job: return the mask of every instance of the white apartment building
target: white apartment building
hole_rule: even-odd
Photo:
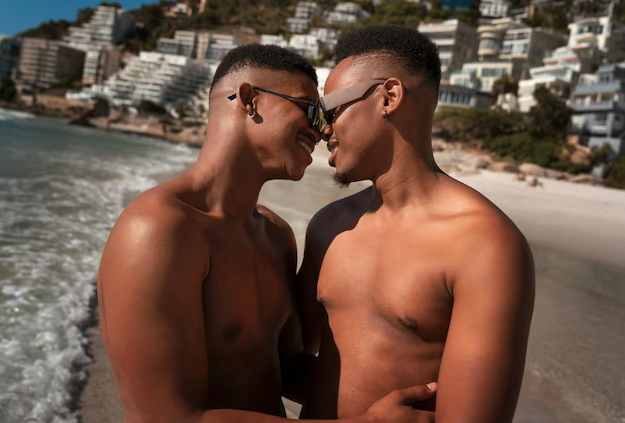
[[[68,35],[64,37],[64,42],[72,47],[84,51],[95,50],[102,48],[110,47],[120,42],[124,36],[128,34],[132,29],[134,25],[132,18],[124,10],[113,7],[103,6],[98,6],[89,22],[84,24],[80,27],[70,27]]]
[[[508,29],[505,35],[500,56],[504,60],[516,60],[521,61],[526,64],[528,68],[542,65],[544,56],[546,52],[554,50],[561,46],[566,45],[566,40],[564,36],[539,28],[531,28],[527,27],[523,28]]]
[[[581,45],[575,48],[567,47],[561,47],[551,52],[546,53],[543,61],[545,65],[529,69],[530,79],[519,82],[519,105],[521,111],[526,112],[536,104],[533,94],[537,87],[546,87],[554,94],[567,101],[572,88],[577,84],[579,74],[590,72],[598,67],[602,58],[602,52],[594,45]]]
[[[312,28],[309,33],[309,35],[316,37],[322,45],[323,47],[334,48],[338,42],[338,38],[340,34],[340,30],[333,28]]]
[[[99,50],[91,50],[87,51],[85,59],[82,81],[83,85],[90,85],[98,83],[101,83],[117,72],[121,67],[123,53],[121,47],[110,47]]]
[[[278,35],[263,34],[261,37],[260,44],[265,45],[276,45],[283,48],[287,48],[289,43],[288,42],[282,35]]]
[[[197,57],[197,34],[193,31],[181,31],[179,30],[175,32],[173,39],[167,38],[160,38],[157,42],[157,52],[164,54],[177,55],[192,58]]]
[[[187,102],[194,98],[200,91],[210,84],[213,75],[209,62],[201,62],[184,56],[163,54],[154,52],[142,52],[139,56],[132,59],[124,69],[105,82],[101,92],[108,97],[113,104],[120,105],[131,105],[146,100],[169,107],[174,107],[176,103],[180,101]]]
[[[604,53],[606,61],[610,63],[625,60],[625,25],[618,22],[610,15],[599,17],[591,17],[579,19],[568,25],[570,36],[569,34],[568,46],[572,48],[593,45],[597,47]]]
[[[476,90],[471,88],[455,85],[441,84],[439,91],[439,96],[436,110],[455,108],[465,108],[488,109],[494,105],[496,101],[496,97],[494,95]]]
[[[508,18],[504,18],[500,19],[493,19],[490,23],[478,26],[478,30],[479,37],[478,56],[480,61],[498,60],[502,50],[505,36],[507,30],[511,29],[526,28],[526,25]]]
[[[287,19],[287,24],[289,32],[299,33],[305,31],[308,27],[312,18],[317,16],[321,16],[324,10],[315,2],[306,1],[304,2],[299,2],[296,7],[295,14],[293,17]]]
[[[519,79],[522,68],[521,63],[512,61],[491,61],[487,62],[469,62],[464,64],[461,71],[452,73],[449,81],[451,85],[458,85],[474,89],[483,92],[492,93],[494,82],[504,76],[510,76]]]
[[[231,50],[243,44],[238,38],[230,34],[207,32],[201,32],[197,34],[197,59],[214,63],[220,62]]]
[[[351,2],[345,2],[341,3],[338,3],[333,11],[324,13],[324,19],[328,24],[337,25],[345,25],[355,23],[360,20],[369,18],[370,14],[359,5]]]
[[[177,3],[170,7],[165,14],[166,16],[171,17],[188,17],[192,16],[193,12],[191,7],[186,3]]]
[[[316,36],[299,34],[293,35],[289,41],[286,41],[282,35],[270,35],[266,34],[261,36],[260,44],[267,45],[276,45],[290,50],[310,59],[317,59],[320,55],[320,50],[322,46],[319,40]]]
[[[18,85],[23,89],[44,89],[56,84],[79,81],[82,75],[85,58],[85,52],[68,46],[59,41],[53,41],[45,39],[25,38],[21,40],[21,48],[17,73]]]
[[[316,36],[312,35],[293,35],[289,41],[288,49],[292,50],[305,57],[311,59],[317,59],[320,55],[320,50],[321,46],[319,40]]]
[[[98,6],[89,22],[84,24],[80,27],[70,27],[69,33],[63,41],[73,48],[86,52],[83,71],[82,84],[89,85],[99,81],[102,77],[106,78],[118,70],[120,65],[120,59],[112,47],[117,44],[133,29],[134,23],[129,14],[118,8],[105,6]]]
[[[460,22],[457,18],[439,23],[429,23],[419,25],[418,31],[430,38],[438,46],[441,65],[441,70],[443,74],[443,80],[448,79],[451,72],[460,69],[465,62],[469,62],[475,60],[477,56],[478,42],[478,38],[476,29]]]
[[[510,2],[506,0],[481,0],[479,8],[481,17],[490,18],[501,18],[506,17],[509,15],[511,7]]]

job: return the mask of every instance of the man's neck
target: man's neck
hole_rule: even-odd
[[[266,180],[262,167],[258,160],[249,147],[246,147],[244,142],[232,137],[216,135],[214,132],[207,141],[198,160],[188,173],[192,182],[193,190],[204,195],[206,208],[209,213],[215,214],[234,219],[247,220],[254,212],[262,186]]]
[[[371,211],[378,210],[394,214],[409,208],[423,208],[432,202],[433,194],[442,174],[435,162],[430,149],[420,152],[410,145],[405,143],[396,149],[391,165],[387,171],[373,179],[373,190],[369,208]]]

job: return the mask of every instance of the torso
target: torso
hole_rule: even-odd
[[[210,274],[203,284],[203,300],[209,375],[209,404],[211,408],[236,408],[278,415],[283,415],[281,399],[280,366],[278,352],[278,335],[291,311],[286,258],[281,246],[268,234],[263,226],[269,224],[262,215],[257,215],[258,232],[252,237],[222,221],[210,226],[207,235],[211,247]]]
[[[450,244],[453,240],[454,216],[441,216],[425,220],[382,221],[373,215],[364,214],[369,196],[366,191],[347,200],[342,206],[343,211],[334,216],[325,242],[328,247],[321,266],[317,288],[318,299],[327,313],[327,320],[323,328],[319,357],[319,369],[302,412],[302,417],[327,418],[348,418],[365,413],[371,404],[394,390],[436,381],[451,317],[453,299],[445,278],[450,262]],[[433,410],[433,401],[419,407]]]

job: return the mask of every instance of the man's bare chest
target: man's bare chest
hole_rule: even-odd
[[[204,281],[203,292],[203,303],[206,335],[207,341],[214,351],[226,354],[259,348],[269,345],[275,345],[280,331],[291,311],[291,304],[288,279],[293,276],[287,274],[286,261],[275,248],[265,244],[259,245],[231,240],[221,244],[211,255],[209,277]]]
[[[445,283],[445,257],[434,244],[400,233],[390,234],[352,231],[343,233],[334,239],[327,250],[322,263],[317,288],[318,299],[323,302],[331,322],[366,321],[376,324],[382,322],[395,329],[416,335],[427,340],[443,341],[447,332],[451,310],[452,300]]]

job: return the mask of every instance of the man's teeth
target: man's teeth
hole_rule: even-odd
[[[315,148],[306,143],[302,141],[298,141],[300,145],[301,146],[308,151],[309,154],[313,154],[312,153]]]

